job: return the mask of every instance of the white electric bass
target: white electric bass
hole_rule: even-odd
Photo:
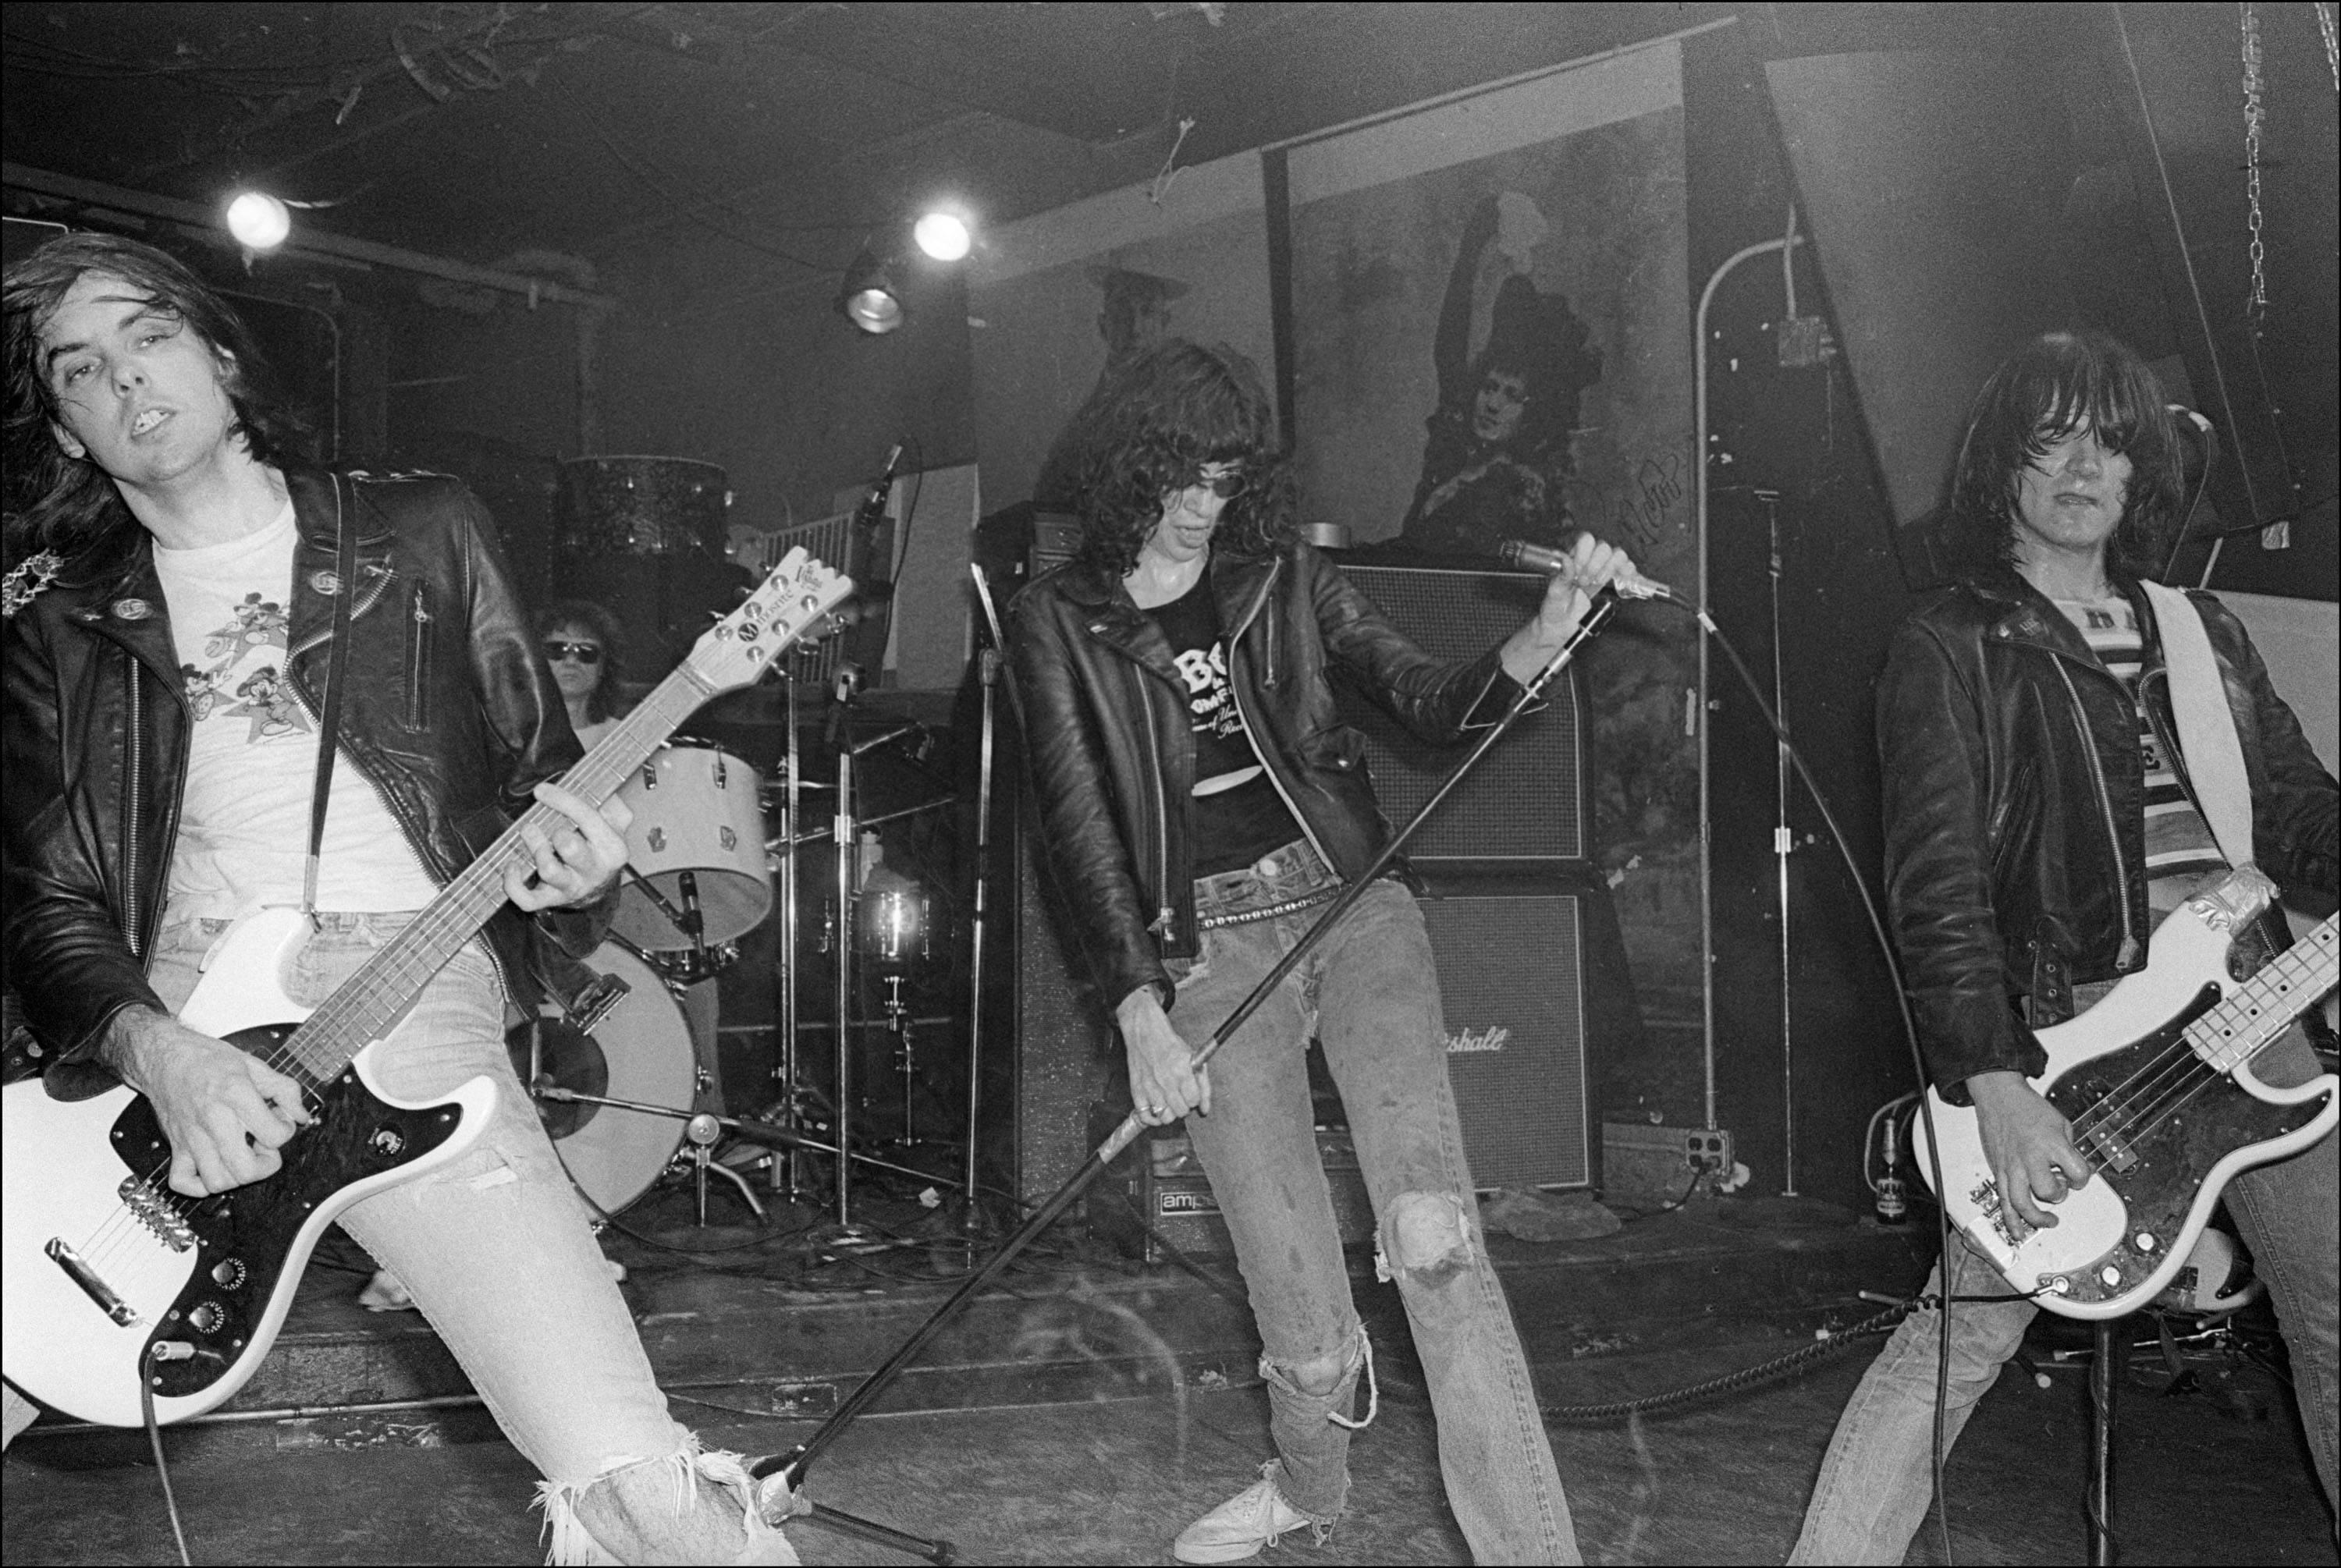
[[[429,907],[313,1012],[288,999],[282,982],[309,928],[300,910],[267,908],[229,928],[178,1018],[191,1028],[234,1043],[304,1083],[315,1120],[281,1147],[282,1169],[265,1179],[197,1200],[166,1186],[170,1153],[149,1100],[125,1087],[74,1103],[52,1098],[37,1078],[0,1092],[0,1195],[5,1216],[0,1234],[0,1373],[32,1397],[87,1422],[139,1425],[145,1384],[160,1423],[196,1416],[224,1402],[257,1370],[283,1324],[304,1265],[325,1226],[357,1201],[453,1161],[475,1141],[495,1102],[492,1080],[474,1077],[437,1104],[405,1104],[378,1092],[366,1056],[425,985],[505,901],[505,870],[527,858],[521,822],[550,830],[563,819],[537,804],[445,887]],[[782,560],[748,600],[702,635],[689,657],[561,781],[597,807],[647,759],[687,716],[715,694],[751,683],[853,589],[852,582],[797,549]]]
[[[2254,1057],[2336,987],[2336,918],[2329,917],[2246,981],[2233,979],[2228,966],[2232,933],[2266,908],[2274,889],[2249,868],[2172,912],[2153,934],[2147,968],[2126,978],[2085,1014],[2039,1032],[2048,1067],[2030,1083],[2064,1114],[2093,1178],[2055,1206],[2056,1226],[2017,1237],[1980,1141],[1976,1111],[1928,1096],[1940,1152],[1942,1199],[1951,1222],[2020,1290],[2038,1290],[2040,1305],[2072,1318],[2107,1319],[2129,1314],[2159,1294],[2185,1265],[2224,1186],[2237,1173],[2292,1155],[2331,1133],[2340,1114],[2341,1078],[2324,1073],[2294,1088],[2275,1088],[2254,1075]],[[1914,1158],[1932,1186],[1924,1117],[1913,1122]]]

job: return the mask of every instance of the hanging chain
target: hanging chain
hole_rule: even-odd
[[[2256,331],[2263,323],[2268,302],[2265,267],[2264,224],[2261,189],[2261,154],[2264,114],[2262,59],[2259,18],[2253,0],[2239,0],[2245,111],[2245,142],[2247,178],[2249,247],[2252,274],[2247,307]]]
[[[2326,0],[2315,0],[2313,8],[2316,15],[2329,69],[2333,74],[2336,94],[2341,94],[2341,35],[2337,35],[2335,7]]]

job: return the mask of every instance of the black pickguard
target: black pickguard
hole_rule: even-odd
[[[2122,1146],[2127,1166],[2119,1169],[2107,1150],[2083,1146],[2097,1163],[2092,1178],[2108,1180],[2129,1211],[2121,1244],[2088,1268],[2072,1274],[2070,1295],[2076,1300],[2097,1301],[2125,1293],[2162,1263],[2215,1166],[2239,1147],[2267,1141],[2296,1129],[2320,1114],[2323,1102],[2313,1098],[2296,1105],[2272,1105],[2251,1095],[2226,1074],[2216,1073],[2197,1060],[2183,1037],[2185,1029],[2221,999],[2216,987],[2207,985],[2191,1003],[2155,1032],[2126,1047],[2080,1063],[2049,1087],[2047,1097],[2069,1119],[2078,1122],[2130,1077],[2167,1054],[2192,1064],[2188,1086],[2202,1086],[2180,1107]],[[2122,1283],[2107,1287],[2098,1274],[2108,1263],[2121,1269]],[[2150,1251],[2136,1245],[2140,1232],[2157,1239]]]
[[[148,1342],[148,1367],[158,1398],[200,1394],[241,1358],[276,1294],[293,1289],[307,1259],[307,1247],[294,1251],[302,1227],[341,1190],[360,1180],[408,1165],[445,1142],[459,1127],[463,1111],[453,1102],[407,1111],[386,1104],[365,1088],[352,1067],[310,1097],[316,1120],[281,1147],[282,1168],[272,1177],[194,1201],[167,1192],[169,1149],[148,1098],[135,1097],[110,1130],[113,1150],[136,1176],[150,1177],[154,1189],[172,1198],[195,1239],[198,1262],[184,1288]],[[229,1041],[254,1055],[264,1055],[293,1031],[289,1024],[238,1031]],[[195,1347],[189,1359],[153,1361],[151,1347],[157,1341],[181,1342]]]

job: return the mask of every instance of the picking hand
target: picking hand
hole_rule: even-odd
[[[190,1196],[206,1196],[273,1176],[282,1166],[279,1149],[312,1118],[298,1082],[227,1043],[199,1033],[159,1013],[135,1007],[117,1016],[105,1058],[130,1086],[147,1096],[172,1151],[169,1186]]]
[[[2067,1119],[2015,1071],[2006,1070],[1974,1075],[1967,1080],[1977,1115],[1979,1137],[2001,1196],[2002,1216],[2018,1241],[2033,1230],[2053,1228],[2059,1221],[2042,1206],[2057,1204],[2089,1181],[2089,1165],[2072,1141]]]

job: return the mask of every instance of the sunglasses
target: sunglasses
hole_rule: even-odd
[[[544,654],[549,662],[557,662],[573,660],[586,666],[597,665],[602,660],[603,650],[596,644],[555,640],[548,640],[543,645]]]
[[[1198,474],[1185,484],[1182,489],[1205,488],[1220,500],[1231,500],[1243,494],[1248,487],[1248,476],[1240,469],[1215,476]]]

